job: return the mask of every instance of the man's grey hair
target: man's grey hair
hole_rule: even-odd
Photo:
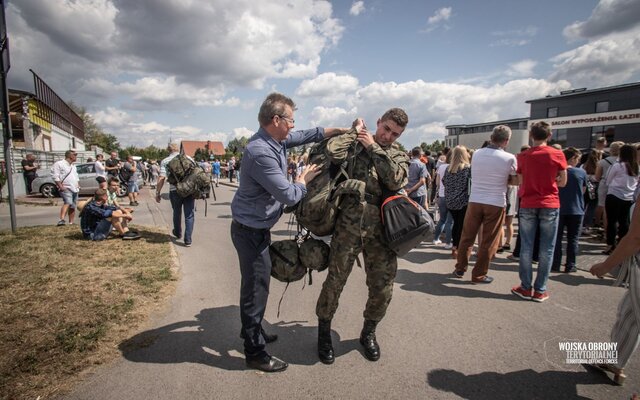
[[[275,115],[283,116],[285,110],[285,106],[289,105],[294,112],[296,110],[296,106],[292,99],[282,94],[274,92],[268,95],[261,105],[259,112],[258,119],[260,126],[265,127],[269,125]]]
[[[508,126],[504,125],[495,126],[491,135],[491,141],[496,144],[504,143],[510,139],[512,132]]]

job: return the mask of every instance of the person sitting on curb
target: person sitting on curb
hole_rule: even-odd
[[[141,238],[138,233],[129,229],[127,225],[132,219],[131,214],[122,211],[113,206],[106,205],[108,196],[106,191],[102,189],[97,189],[93,199],[84,206],[81,215],[81,228],[84,238],[96,241],[105,240],[109,235],[113,226],[119,232],[120,236],[123,240],[135,240]]]

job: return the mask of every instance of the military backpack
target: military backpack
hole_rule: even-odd
[[[210,180],[203,168],[197,165],[197,163],[183,154],[179,154],[167,164],[168,174],[168,182],[176,186],[176,191],[178,195],[184,198],[189,197],[202,198],[210,192],[211,186]]]

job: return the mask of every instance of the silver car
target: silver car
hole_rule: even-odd
[[[78,172],[80,190],[79,194],[92,196],[99,187],[99,185],[96,179],[97,175],[95,171],[95,167],[94,163],[85,163],[81,164],[76,164],[77,174]],[[59,195],[57,187],[50,172],[50,171],[37,177],[32,183],[32,190],[40,192],[43,196],[51,198],[60,196]],[[117,194],[119,198],[127,195],[127,186],[126,182],[121,182],[119,190]],[[143,182],[140,177],[138,180],[138,185],[142,187]]]

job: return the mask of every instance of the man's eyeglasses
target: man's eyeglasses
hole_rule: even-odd
[[[276,115],[279,117],[285,120],[289,123],[293,125],[294,123],[295,125],[295,119],[289,118],[285,116],[281,115]]]

